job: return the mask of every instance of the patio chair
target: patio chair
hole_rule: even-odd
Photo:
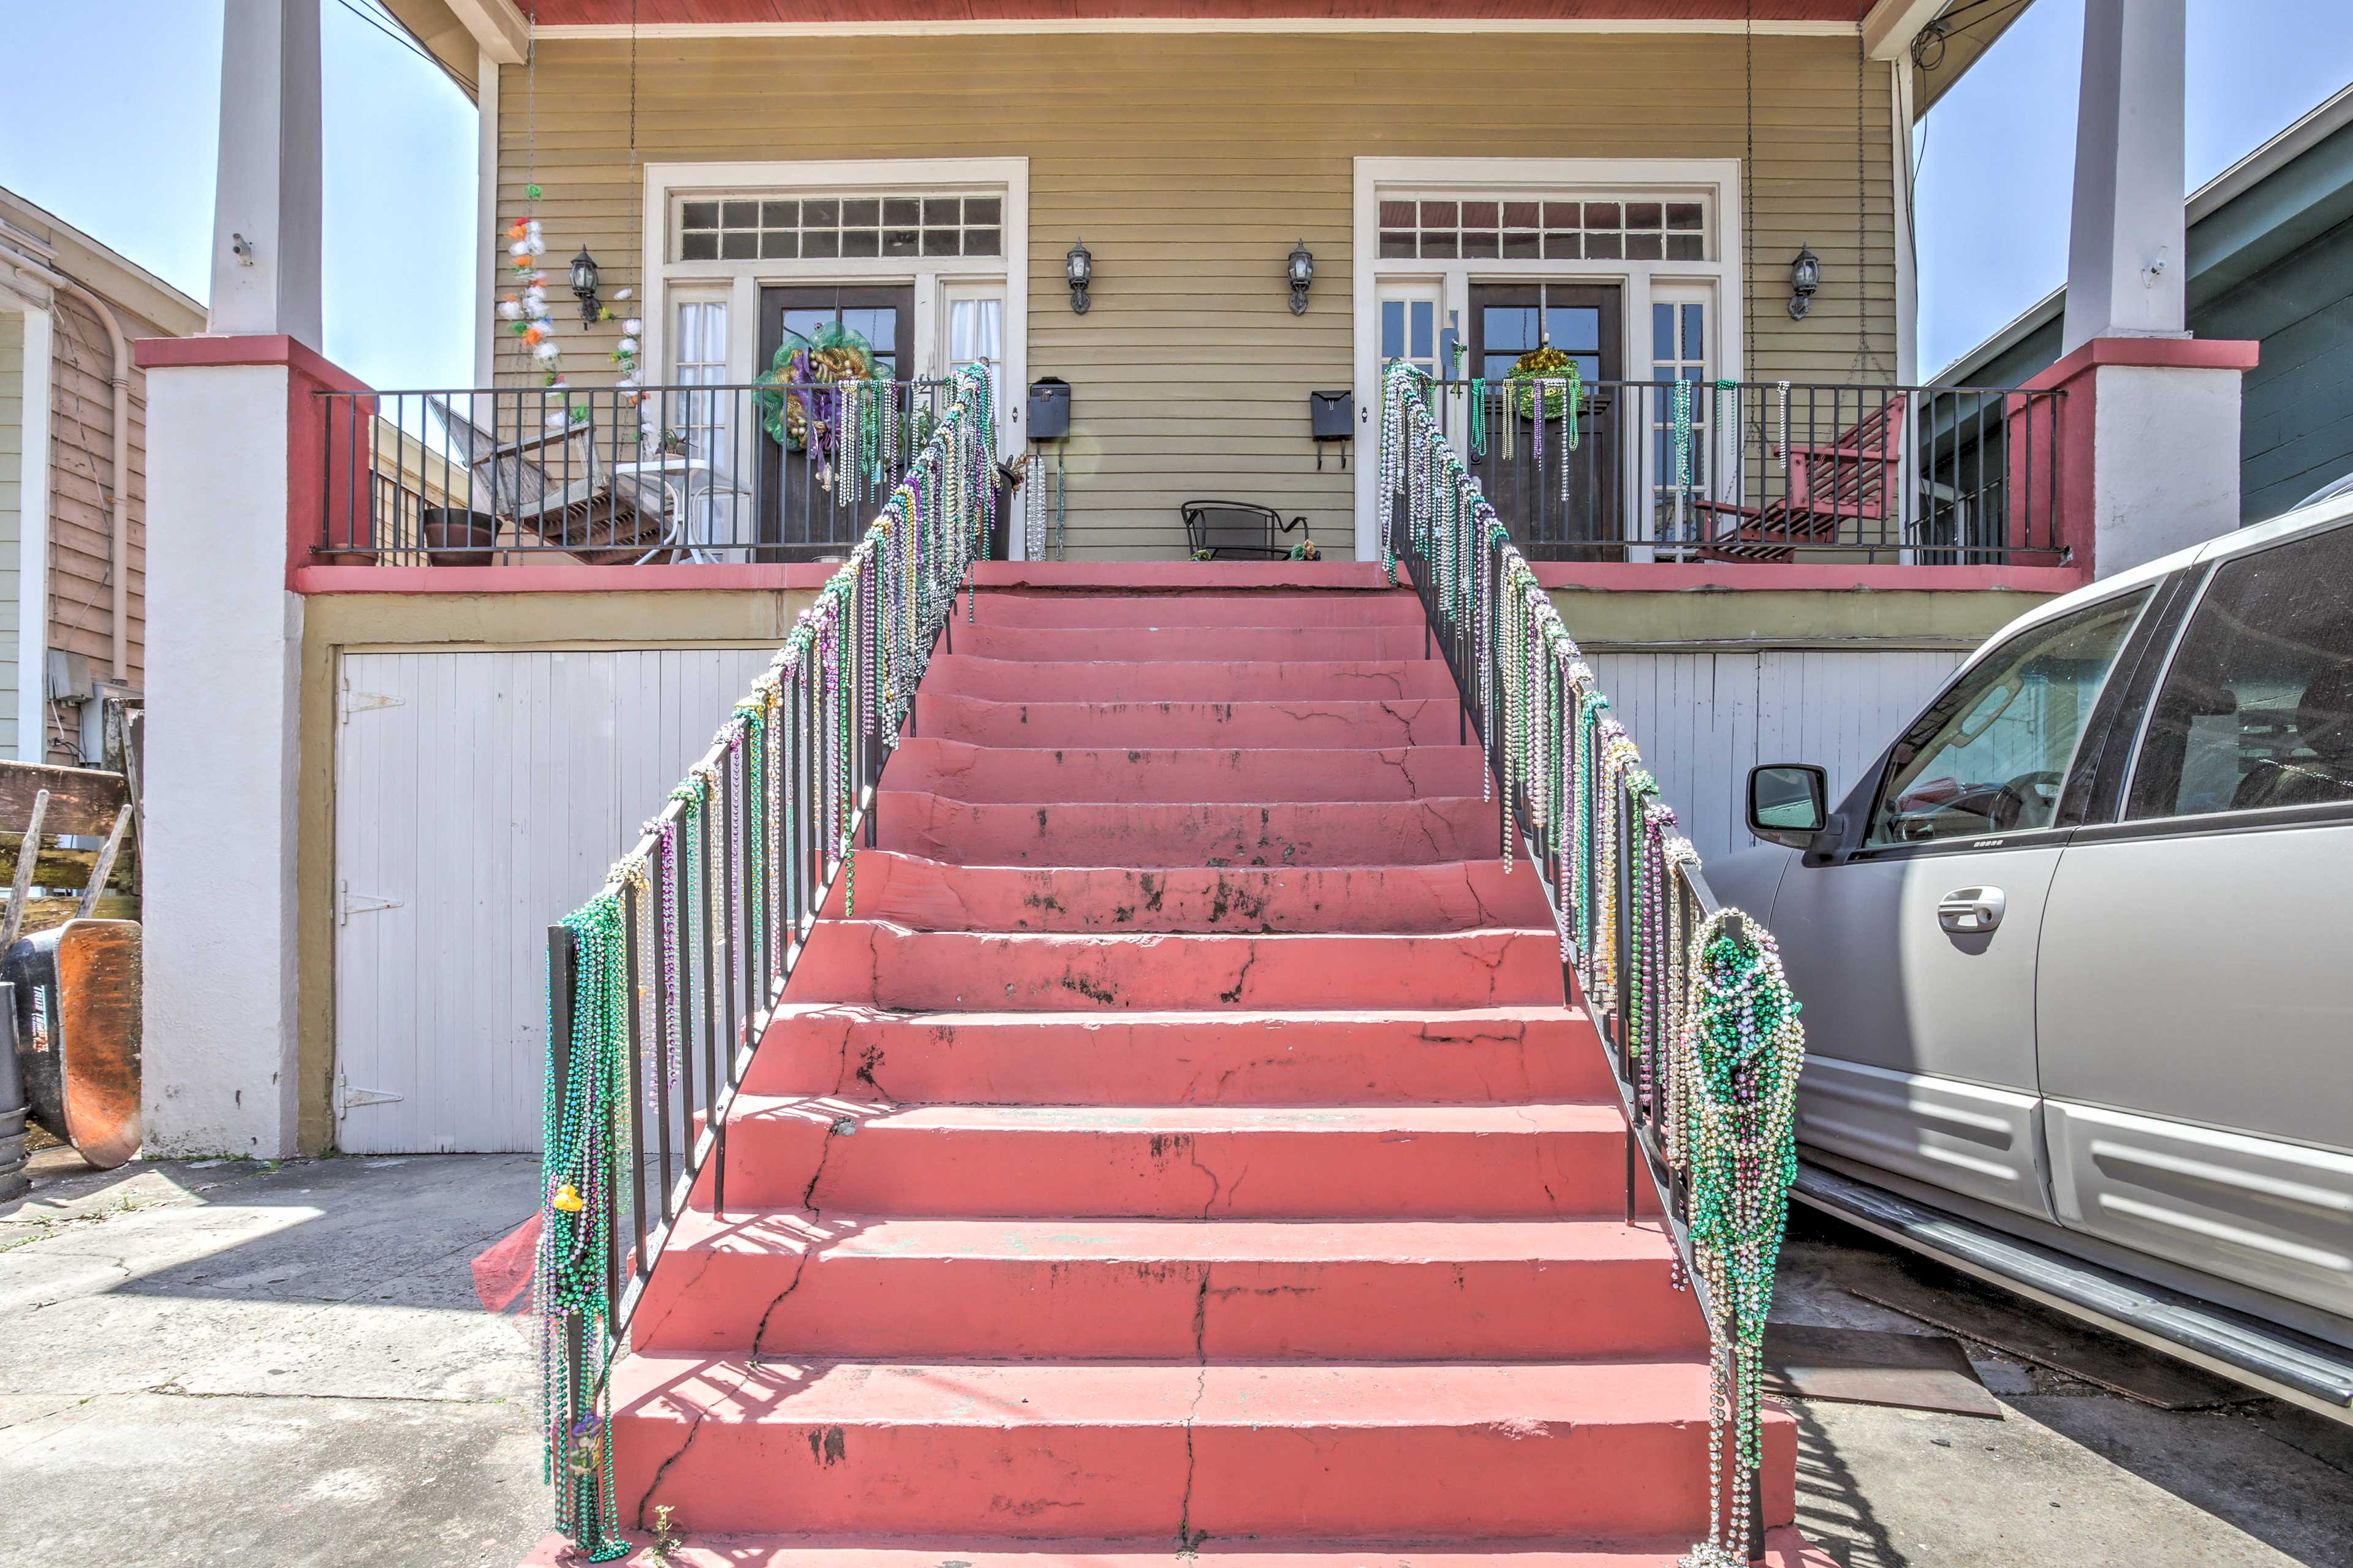
[[[1293,548],[1279,542],[1279,535],[1305,529],[1306,518],[1295,517],[1286,523],[1275,510],[1251,503],[1219,500],[1195,500],[1180,506],[1191,556],[1197,560],[1245,559],[1283,560],[1292,558]],[[1313,559],[1313,541],[1305,541]]]
[[[1703,516],[1733,520],[1707,540],[1700,552],[1704,558],[1730,561],[1788,561],[1800,544],[1837,544],[1846,523],[1887,523],[1897,496],[1901,454],[1896,443],[1904,428],[1907,395],[1898,394],[1826,446],[1795,446],[1787,452],[1788,494],[1757,507],[1694,498],[1689,504]]]
[[[428,400],[444,421],[479,485],[487,489],[487,510],[500,520],[590,564],[664,563],[678,554],[683,511],[672,489],[659,477],[620,470],[600,447],[593,419],[571,423],[562,428],[504,442],[456,412],[445,396]]]

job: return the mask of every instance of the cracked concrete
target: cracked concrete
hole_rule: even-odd
[[[514,1563],[544,1530],[548,1499],[539,1484],[533,1352],[525,1321],[481,1310],[470,1264],[533,1212],[538,1181],[536,1157],[349,1158],[271,1165],[248,1162],[139,1163],[112,1173],[92,1173],[64,1149],[36,1154],[33,1194],[0,1215],[0,1307],[14,1327],[0,1347],[0,1468],[8,1502],[7,1563],[138,1563],[146,1568],[266,1563],[276,1568],[338,1568],[356,1558],[410,1568]]]

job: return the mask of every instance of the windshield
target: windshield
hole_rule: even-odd
[[[2031,627],[1975,664],[1912,728],[1896,748],[1873,814],[1867,845],[1903,845],[2049,826],[2084,722],[2149,590],[2145,589]]]

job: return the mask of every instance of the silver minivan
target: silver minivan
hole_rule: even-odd
[[[1749,829],[1768,844],[1710,866],[1718,894],[1764,918],[1778,937],[1804,1015],[1810,1056],[1799,1090],[1800,1196],[1995,1279],[2340,1417],[2353,1407],[2353,501],[2337,500],[2165,559],[2047,603],[1990,638],[1833,809],[1821,770],[1800,763],[1758,767],[1749,778]]]

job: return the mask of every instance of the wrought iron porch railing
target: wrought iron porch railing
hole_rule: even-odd
[[[1538,398],[1530,383],[1473,380],[1429,382],[1431,414],[1525,555],[1541,560],[1657,561],[1838,559],[1904,564],[2060,564],[2068,557],[2056,454],[2062,393],[2002,389],[1701,381],[1551,381]]]
[[[1704,1564],[1761,1561],[1764,1542],[1759,1499],[1758,1358],[1794,1159],[1789,1114],[1803,1046],[1770,933],[1715,900],[1659,789],[1506,528],[1433,411],[1430,382],[1401,363],[1385,371],[1379,493],[1388,509],[1387,562],[1408,574],[1501,790],[1505,864],[1523,854],[1541,882],[1561,934],[1563,966],[1591,1011],[1612,1062],[1628,1124],[1625,1221],[1638,1219],[1637,1162],[1648,1172],[1670,1239],[1711,1330],[1717,1405],[1710,1467],[1734,1495],[1711,1500],[1711,1535],[1690,1561]]]
[[[857,837],[873,842],[872,800],[937,639],[951,633],[957,588],[999,520],[989,378],[976,370],[957,374],[911,463],[880,500],[876,518],[717,736],[591,901],[549,931],[549,1045],[541,1249],[538,1259],[547,1474],[558,1489],[558,1528],[601,1561],[626,1551],[614,1516],[605,1374],[672,1226],[700,1183],[714,1209],[725,1204],[727,1113],[759,1036],[834,889],[854,900]]]
[[[953,392],[948,382],[913,381],[320,393],[325,420],[323,510],[311,559],[338,564],[470,565],[573,559],[599,565],[841,560],[859,543],[878,505],[928,439]]]

